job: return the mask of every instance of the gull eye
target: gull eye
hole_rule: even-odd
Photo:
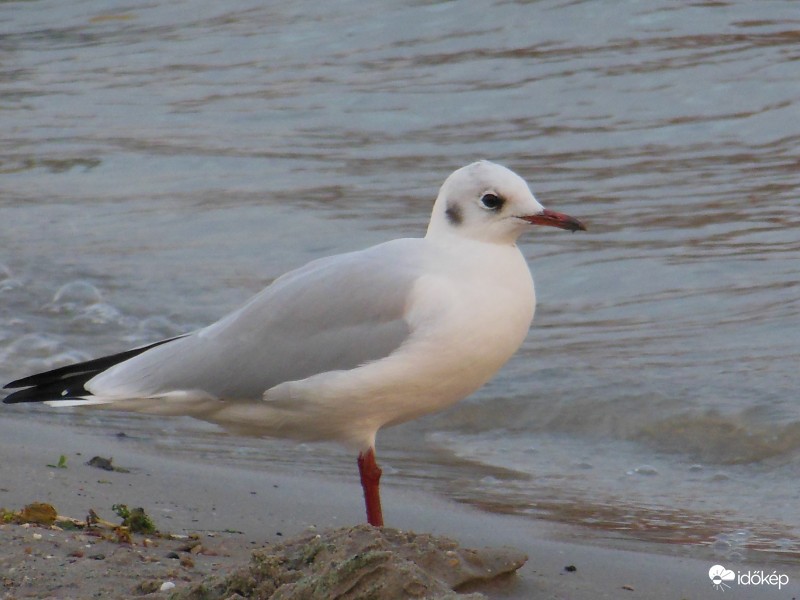
[[[496,195],[497,194],[487,193],[481,199],[481,204],[486,208],[492,210],[498,210],[502,207],[504,203],[504,199]]]

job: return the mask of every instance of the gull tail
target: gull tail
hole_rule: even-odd
[[[55,369],[16,380],[5,385],[3,389],[25,388],[11,393],[2,400],[4,404],[36,402],[44,402],[52,406],[72,406],[104,404],[109,401],[96,398],[85,388],[85,384],[93,378],[113,366],[126,361],[150,349],[184,336],[177,336],[123,352]]]

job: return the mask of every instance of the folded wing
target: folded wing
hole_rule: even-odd
[[[3,402],[58,401],[68,404],[112,402],[117,399],[153,398],[174,396],[240,400],[260,400],[264,391],[283,382],[297,380],[327,371],[348,369],[388,356],[408,338],[410,330],[404,317],[407,301],[418,272],[420,240],[397,240],[371,249],[318,260],[279,278],[241,308],[208,327],[187,335],[11,382],[6,388],[26,388],[11,394]]]

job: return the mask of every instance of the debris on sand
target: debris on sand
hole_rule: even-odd
[[[12,511],[4,509],[0,509],[0,513],[3,522],[22,524],[31,524],[49,526],[53,525],[58,519],[58,515],[56,510],[50,503],[34,502],[27,505],[18,511]]]
[[[157,530],[153,521],[143,508],[136,508],[130,509],[124,504],[114,504],[111,509],[122,519],[122,524],[115,524],[100,518],[94,510],[90,509],[88,515],[82,520],[58,514],[56,509],[52,504],[41,502],[32,502],[18,511],[0,508],[0,523],[10,523],[22,525],[37,525],[62,530],[91,530],[96,534],[102,536],[106,534],[113,535],[116,540],[122,543],[131,543],[131,533],[155,534]]]
[[[491,549],[477,550],[460,548],[456,541],[443,537],[362,525],[350,528],[335,529],[318,534],[310,533],[282,543],[271,545],[253,552],[249,566],[237,570],[223,578],[212,578],[179,591],[171,596],[172,600],[220,600],[229,598],[287,600],[315,598],[341,599],[380,598],[384,599],[417,598],[474,600],[485,597],[480,594],[458,594],[457,589],[492,580],[515,571],[527,562],[527,556],[513,549]]]
[[[67,459],[66,455],[62,454],[61,454],[57,463],[55,464],[48,464],[47,466],[51,468],[67,469]]]
[[[112,509],[119,517],[123,519],[122,526],[126,528],[132,533],[154,533],[157,531],[154,523],[150,517],[141,507],[130,509],[124,504],[113,504]]]
[[[112,471],[124,473],[128,473],[131,472],[127,469],[113,465],[113,457],[107,458],[97,456],[92,457],[86,464],[93,467],[108,471]]]

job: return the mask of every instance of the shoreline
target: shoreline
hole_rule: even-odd
[[[142,505],[160,530],[178,534],[198,533],[224,545],[231,561],[218,561],[220,569],[231,568],[236,561],[245,565],[249,551],[265,544],[282,542],[298,534],[363,524],[365,517],[358,479],[335,481],[318,475],[274,473],[267,466],[261,471],[149,454],[113,436],[106,437],[15,417],[0,418],[0,454],[3,463],[0,487],[0,507],[17,510],[32,502],[49,502],[62,514],[81,519],[92,508],[104,519],[113,520],[112,504]],[[480,591],[494,598],[567,598],[574,599],[619,598],[680,599],[716,597],[707,572],[714,561],[629,549],[602,545],[595,539],[583,544],[574,540],[581,534],[564,526],[506,515],[488,513],[438,497],[386,483],[382,490],[387,527],[408,531],[424,532],[456,539],[463,548],[508,547],[527,553],[529,560],[515,575]],[[790,598],[800,595],[800,565],[777,563],[773,557],[763,556],[756,565],[749,556],[742,565],[724,565],[730,569],[785,573],[790,582],[779,590],[773,586],[759,585],[758,590],[740,585],[727,590],[726,598]],[[30,530],[18,525],[2,525],[5,543],[0,552],[8,557],[30,542]],[[115,465],[130,472],[103,471],[85,464],[94,456],[113,457]],[[51,467],[63,453],[67,458],[66,468]]]

